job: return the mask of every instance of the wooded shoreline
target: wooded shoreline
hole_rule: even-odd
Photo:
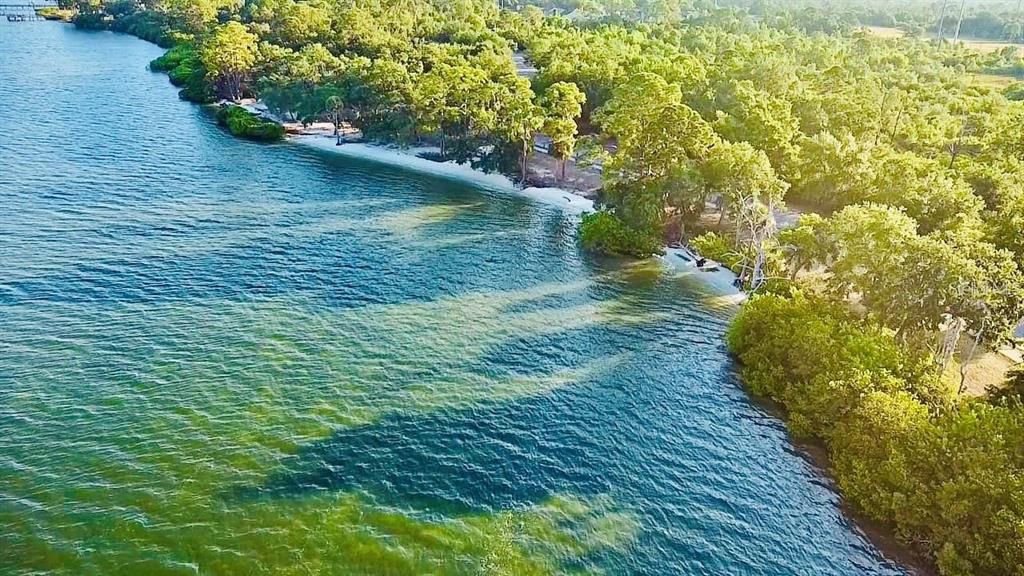
[[[158,64],[191,100],[260,94],[271,106],[305,118],[351,123],[372,138],[403,143],[436,138],[441,160],[469,161],[525,179],[535,132],[551,132],[565,160],[578,145],[593,144],[603,160],[603,210],[584,216],[579,239],[588,249],[644,257],[657,253],[671,237],[688,236],[703,253],[736,269],[745,290],[755,294],[731,327],[728,341],[750,390],[785,405],[792,434],[825,442],[844,501],[886,526],[946,575],[1011,574],[1024,563],[1024,405],[1024,377],[1016,376],[984,398],[966,397],[941,379],[964,336],[978,345],[1004,343],[1024,312],[1024,276],[1018,264],[1024,249],[1024,146],[1019,136],[1024,106],[1014,94],[973,85],[962,76],[977,58],[968,50],[913,38],[880,39],[854,30],[817,34],[815,14],[782,12],[771,18],[711,9],[690,16],[678,11],[656,21],[609,19],[583,24],[536,10],[500,11],[492,6],[419,1],[396,27],[394,7],[342,1],[336,13],[288,0],[283,7],[249,2],[221,16],[199,4],[115,16],[102,10],[88,15],[146,33],[150,24],[176,45]],[[787,197],[817,207],[790,229],[778,232],[773,214]],[[516,75],[510,46],[525,47],[538,72],[533,82]],[[709,197],[722,202],[719,231],[697,235]]]

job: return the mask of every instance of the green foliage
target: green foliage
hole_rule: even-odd
[[[837,209],[849,204],[861,202],[870,199],[873,193],[873,181],[877,173],[877,161],[869,145],[851,135],[837,137],[828,132],[821,132],[803,140],[797,169],[798,177],[794,179],[792,197],[796,200],[828,210]]]
[[[824,261],[827,256],[827,236],[826,221],[818,214],[810,213],[801,215],[796,226],[783,230],[778,234],[777,241],[783,253],[790,280],[795,280],[798,274],[816,263]]]
[[[717,262],[728,268],[744,281],[744,289],[752,289],[751,276],[755,263],[758,258],[759,246],[749,242],[740,242],[735,239],[715,232],[707,232],[691,239],[690,244],[701,256]],[[760,246],[764,259],[763,267],[764,281],[757,286],[757,291],[787,295],[791,292],[793,281],[785,276],[786,261],[776,242],[767,241]]]
[[[1004,89],[1003,92],[1004,96],[1009,100],[1016,101],[1024,101],[1024,82],[1015,82]]]
[[[218,122],[227,128],[233,135],[248,139],[262,141],[273,141],[280,140],[284,135],[284,128],[279,124],[265,120],[239,106],[228,105],[219,107],[217,113]]]
[[[918,230],[922,233],[929,233],[934,231],[975,228],[980,225],[980,215],[984,202],[973,193],[969,185],[936,161],[923,158],[911,153],[905,152],[886,156],[879,163],[873,185],[876,195],[873,199],[881,203],[902,208],[918,222]]]
[[[552,139],[552,154],[560,160],[561,166],[560,178],[564,178],[566,160],[573,154],[576,144],[577,122],[582,112],[582,106],[585,102],[586,97],[575,84],[561,82],[550,85],[545,91],[541,102],[545,115],[542,131]]]
[[[798,134],[799,124],[792,111],[792,105],[788,100],[758,87],[750,79],[727,83],[718,97],[715,128],[723,137],[733,142],[747,142],[768,154],[774,168],[781,173],[788,173],[793,163],[796,152],[795,143]]]
[[[793,432],[817,436],[827,441],[838,483],[846,499],[874,519],[893,525],[899,538],[936,558],[942,574],[1009,574],[1024,561],[1024,547],[1020,547],[1020,527],[1024,521],[1024,457],[1019,440],[1024,432],[1024,412],[1019,405],[993,407],[973,400],[954,405],[926,359],[906,353],[889,332],[853,316],[846,307],[799,294],[790,299],[773,296],[754,297],[741,311],[727,335],[730,348],[743,364],[743,378],[753,392],[769,396],[786,406]]]
[[[130,6],[126,9],[110,23],[110,30],[130,34],[151,42],[165,48],[173,47],[177,42],[173,24],[170,17],[166,13],[144,10],[136,11],[134,3],[129,2]]]
[[[84,11],[79,11],[73,18],[74,25],[78,28],[90,30],[107,30],[112,22],[111,17],[102,12]]]
[[[896,341],[878,326],[858,320],[841,306],[815,297],[797,296],[791,299],[774,296],[754,297],[738,314],[728,334],[728,343],[743,365],[744,380],[755,393],[767,396],[787,406],[795,433],[829,438],[834,425],[845,417],[863,395],[875,391],[905,391],[934,404],[941,404],[944,399],[934,377],[922,369],[922,359],[908,355]]]
[[[778,178],[766,154],[745,142],[733,143],[725,141],[717,144],[708,152],[706,160],[700,165],[699,172],[706,188],[716,193],[721,197],[726,214],[738,225],[750,215],[751,211],[763,206],[781,206],[783,196],[788,187],[787,183]]]
[[[220,8],[228,6],[227,0],[163,0],[161,3],[178,28],[188,32],[203,32],[217,17]]]
[[[1018,262],[1024,262],[1024,188],[1011,188],[999,191],[992,211],[987,215],[986,232],[986,238],[997,247],[1010,251],[1014,254]]]
[[[212,34],[200,46],[199,57],[208,77],[212,80],[218,96],[233,100],[242,98],[245,81],[257,62],[257,37],[247,31],[245,27],[237,22],[229,22],[216,28]]]
[[[172,48],[159,57],[150,62],[149,66],[152,71],[163,72],[169,72],[182,65],[187,64],[196,59],[196,54],[193,46],[189,44],[182,44]]]
[[[613,254],[645,258],[661,252],[661,243],[654,233],[640,231],[628,226],[611,211],[603,210],[583,215],[580,227],[580,240],[583,246],[587,249],[608,254]]]
[[[1000,385],[992,388],[987,391],[989,399],[992,403],[997,405],[1006,403],[1010,405],[1024,409],[1024,366],[1019,365],[1008,372],[1006,381]]]
[[[737,273],[744,259],[744,254],[737,250],[732,241],[721,235],[714,232],[708,232],[690,239],[690,245],[704,257],[718,262]]]
[[[206,72],[192,44],[186,43],[181,43],[172,48],[162,56],[150,62],[150,69],[154,71],[162,71],[167,73],[170,80],[174,85],[182,88],[180,95],[184,99],[200,103],[207,103],[213,100],[213,93],[206,79]]]
[[[1024,281],[1011,253],[981,239],[971,226],[923,235],[916,231],[920,224],[900,209],[876,204],[850,205],[826,220],[818,216],[804,216],[796,227],[782,232],[778,239],[787,263],[790,278],[816,265],[821,266],[832,299],[842,302],[852,299],[873,318],[894,331],[901,341],[928,345],[936,331],[950,318],[962,319],[972,331],[981,332],[984,339],[995,341],[1005,338],[1024,312]]]
[[[267,26],[267,39],[277,45],[293,49],[299,49],[307,45],[327,40],[330,34],[331,20],[327,5],[286,0],[256,0],[245,5],[244,10],[252,22]]]
[[[613,97],[597,116],[606,133],[617,140],[617,152],[604,166],[605,200],[615,207],[624,222],[637,229],[659,229],[662,225],[670,202],[683,212],[692,214],[702,207],[707,193],[696,181],[696,168],[717,141],[712,128],[697,112],[682,102],[682,90],[680,84],[670,83],[654,73],[642,73],[634,76],[615,90]]]

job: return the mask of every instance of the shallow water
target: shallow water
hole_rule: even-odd
[[[790,446],[783,427],[743,394],[721,338],[733,308],[691,276],[677,276],[652,264],[630,265],[587,257],[574,245],[574,216],[533,201],[289,144],[264,146],[233,140],[214,125],[206,111],[178,100],[165,78],[144,69],[160,49],[135,39],[48,23],[0,25],[0,574],[135,575],[218,574],[533,574],[602,570],[610,574],[899,574],[904,570],[883,558],[842,515],[830,484]]]

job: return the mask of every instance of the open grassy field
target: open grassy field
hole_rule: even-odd
[[[959,40],[965,47],[983,52],[992,52],[1000,50],[1006,47],[1015,47],[1021,55],[1024,55],[1024,45],[1006,42],[991,40],[971,38],[961,36]],[[884,38],[898,38],[903,36],[904,32],[898,28],[874,26],[865,26],[864,28],[875,35]]]
[[[863,28],[875,35],[884,38],[898,38],[903,36],[904,32],[898,28],[875,26],[864,26]]]
[[[990,387],[1000,387],[1005,383],[1008,373],[1017,363],[1001,351],[994,351],[986,350],[979,353],[968,365],[966,372],[964,393],[971,396],[984,396]],[[953,390],[958,388],[960,381],[960,355],[963,348],[969,345],[964,343],[943,376]]]
[[[967,38],[961,37],[960,41],[965,47],[983,52],[991,52],[998,51],[1006,47],[1014,47],[1017,51],[1018,55],[1024,55],[1024,45],[1013,43],[991,40]]]
[[[998,90],[1003,90],[1018,80],[1011,76],[977,73],[968,74],[970,83],[988,87]]]

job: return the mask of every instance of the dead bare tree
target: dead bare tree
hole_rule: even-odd
[[[961,27],[965,11],[966,0],[961,0],[961,4],[956,28],[953,42],[955,45],[958,41],[961,29]]]
[[[941,46],[943,38],[943,28],[946,11],[948,0],[944,0],[941,8],[939,22],[938,21],[937,40],[937,46]]]

